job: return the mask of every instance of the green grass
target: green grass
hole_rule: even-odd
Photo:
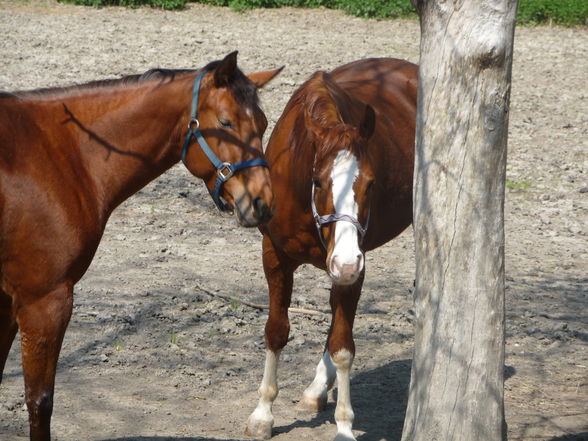
[[[519,24],[529,24],[533,25],[537,24],[550,23],[569,26],[578,25],[588,25],[588,0],[519,0],[518,21]]]
[[[506,187],[511,190],[520,191],[525,191],[529,189],[531,187],[532,183],[530,180],[516,181],[511,180],[507,179],[506,182]]]
[[[219,6],[229,6],[234,9],[239,11],[243,11],[247,9],[260,8],[296,7],[305,8],[312,8],[323,7],[331,9],[338,9],[343,10],[352,15],[369,18],[393,18],[411,16],[416,16],[415,10],[409,0],[200,0],[199,3],[209,4]]]
[[[168,10],[181,9],[185,7],[187,0],[58,0],[64,3],[71,3],[79,5],[98,7],[109,6],[121,6],[133,8],[137,8],[144,5]]]
[[[256,8],[277,8],[285,6],[307,8],[323,7],[333,9],[341,9],[352,15],[361,17],[381,19],[403,17],[416,17],[416,12],[409,0],[195,0],[200,3],[221,6],[228,6],[238,11]],[[518,23],[527,25],[548,24],[555,24],[567,26],[582,25],[588,25],[588,0],[519,0]],[[166,9],[183,9],[189,0],[59,0],[63,2],[97,7],[118,5],[134,8],[144,5]]]

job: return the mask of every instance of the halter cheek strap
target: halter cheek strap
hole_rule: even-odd
[[[261,158],[256,158],[243,161],[232,164],[228,162],[222,162],[207,143],[200,130],[200,124],[197,116],[200,86],[201,79],[208,72],[201,72],[195,79],[193,88],[190,118],[186,135],[182,148],[181,160],[187,167],[186,160],[187,152],[193,138],[197,141],[201,149],[215,167],[217,172],[217,178],[213,190],[208,189],[211,196],[217,207],[222,211],[231,211],[230,207],[220,196],[224,183],[229,179],[237,172],[246,168],[257,166],[263,166],[269,168],[269,165],[265,159]]]
[[[318,232],[319,237],[324,248],[327,249],[327,245],[322,232],[322,227],[327,224],[342,221],[348,222],[354,225],[357,230],[360,237],[360,243],[362,242],[367,232],[367,228],[369,224],[370,213],[368,211],[368,219],[364,228],[357,219],[347,214],[339,214],[319,215],[316,206],[315,199],[314,201],[315,186],[313,182],[312,186],[311,203],[312,212]]]

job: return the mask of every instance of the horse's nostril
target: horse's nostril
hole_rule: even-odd
[[[272,217],[272,211],[269,206],[265,204],[265,203],[261,197],[256,197],[253,202],[253,206],[256,214],[261,223],[266,222]]]

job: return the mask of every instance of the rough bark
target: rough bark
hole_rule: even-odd
[[[414,196],[414,229],[416,248],[415,345],[408,405],[401,441],[494,441],[506,439],[503,392],[504,340],[504,198],[509,104],[513,45],[517,0],[469,1],[420,0],[416,3],[421,23],[421,39]]]

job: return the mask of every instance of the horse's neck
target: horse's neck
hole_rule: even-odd
[[[69,117],[69,122],[76,126],[74,130],[79,136],[79,154],[83,157],[87,171],[95,185],[97,193],[106,211],[109,212],[177,162],[180,157],[180,144],[182,136],[182,129],[187,121],[191,95],[190,81],[178,80],[167,83],[156,81],[137,85],[128,90],[113,90],[94,96],[91,102],[73,99],[69,109],[65,103],[64,108]]]

